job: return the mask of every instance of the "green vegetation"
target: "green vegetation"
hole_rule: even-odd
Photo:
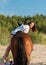
[[[10,52],[8,57],[9,59],[13,59],[12,53]]]
[[[18,21],[19,23],[24,23],[24,20],[27,24],[29,21],[34,20],[35,23],[36,23],[37,30],[39,31],[35,33],[32,32],[29,32],[30,35],[32,39],[33,43],[37,43],[37,44],[40,44],[41,43],[41,44],[46,44],[46,16],[37,14],[35,16],[32,16],[32,17],[31,16],[24,16],[23,18],[22,16],[16,16],[16,15],[10,17],[10,16],[5,16],[5,15],[2,15],[0,14],[0,44],[4,45],[9,44],[10,42],[9,40],[10,40],[10,34],[13,29],[15,29],[18,26]],[[25,20],[26,20],[26,21]]]
[[[34,32],[36,33],[30,32],[30,35],[32,40],[34,44],[46,44],[46,35],[42,33]]]

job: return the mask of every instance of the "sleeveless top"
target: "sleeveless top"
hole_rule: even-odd
[[[26,25],[22,24],[22,25],[18,27],[12,31],[11,32],[12,35],[16,34],[16,32],[21,31],[25,33],[28,33],[29,31],[29,25]]]

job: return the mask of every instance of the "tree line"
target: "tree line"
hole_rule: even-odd
[[[0,13],[0,28],[4,29],[2,28],[4,28],[8,30],[10,33],[10,31],[18,26],[18,22],[21,24],[25,22],[28,23],[29,22],[32,20],[34,20],[34,21],[39,32],[43,32],[46,33],[46,16],[45,16],[41,14],[42,15],[36,14],[37,15],[30,17],[32,16],[27,16],[21,17],[23,16],[17,16],[15,15],[10,17],[10,16],[1,15]],[[25,20],[26,20],[27,21],[25,21]]]
[[[39,14],[37,14],[33,16],[24,16],[23,18],[22,16],[16,16],[16,15],[13,15],[13,16],[5,16],[5,15],[2,15],[0,14],[0,42],[1,44],[8,43],[9,42],[9,37],[12,30],[15,29],[17,26],[19,26],[18,23],[19,22],[19,24],[21,24],[25,22],[25,23],[28,23],[32,20],[35,22],[36,25],[36,27],[39,32],[46,33],[46,16],[45,16],[41,14],[39,15]],[[35,36],[34,35],[32,35],[32,37],[34,41],[36,40],[38,41],[39,40],[42,38],[39,36],[39,34],[35,34]],[[31,33],[30,33],[31,34]],[[34,34],[34,33],[33,34]],[[41,34],[40,35],[41,35]]]

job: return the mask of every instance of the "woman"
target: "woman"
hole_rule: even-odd
[[[15,29],[16,30],[11,31],[11,34],[14,35],[19,31],[21,31],[27,34],[28,34],[28,33],[31,29],[34,33],[36,31],[36,27],[34,22],[32,22],[34,21],[30,22],[27,24],[22,24]],[[5,55],[4,53],[3,59],[8,60],[8,55],[10,51],[11,47],[11,45],[10,43],[6,50]]]

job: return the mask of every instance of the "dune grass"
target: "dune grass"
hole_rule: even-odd
[[[39,32],[41,33],[35,32],[31,32],[29,33],[31,38],[33,42],[33,44],[46,44],[46,34]]]
[[[33,44],[46,44],[46,34],[39,32],[29,32],[29,34],[33,42]],[[5,32],[3,33],[1,33],[0,36],[0,44],[3,45],[8,45],[10,42],[11,36],[8,31],[7,33]]]

